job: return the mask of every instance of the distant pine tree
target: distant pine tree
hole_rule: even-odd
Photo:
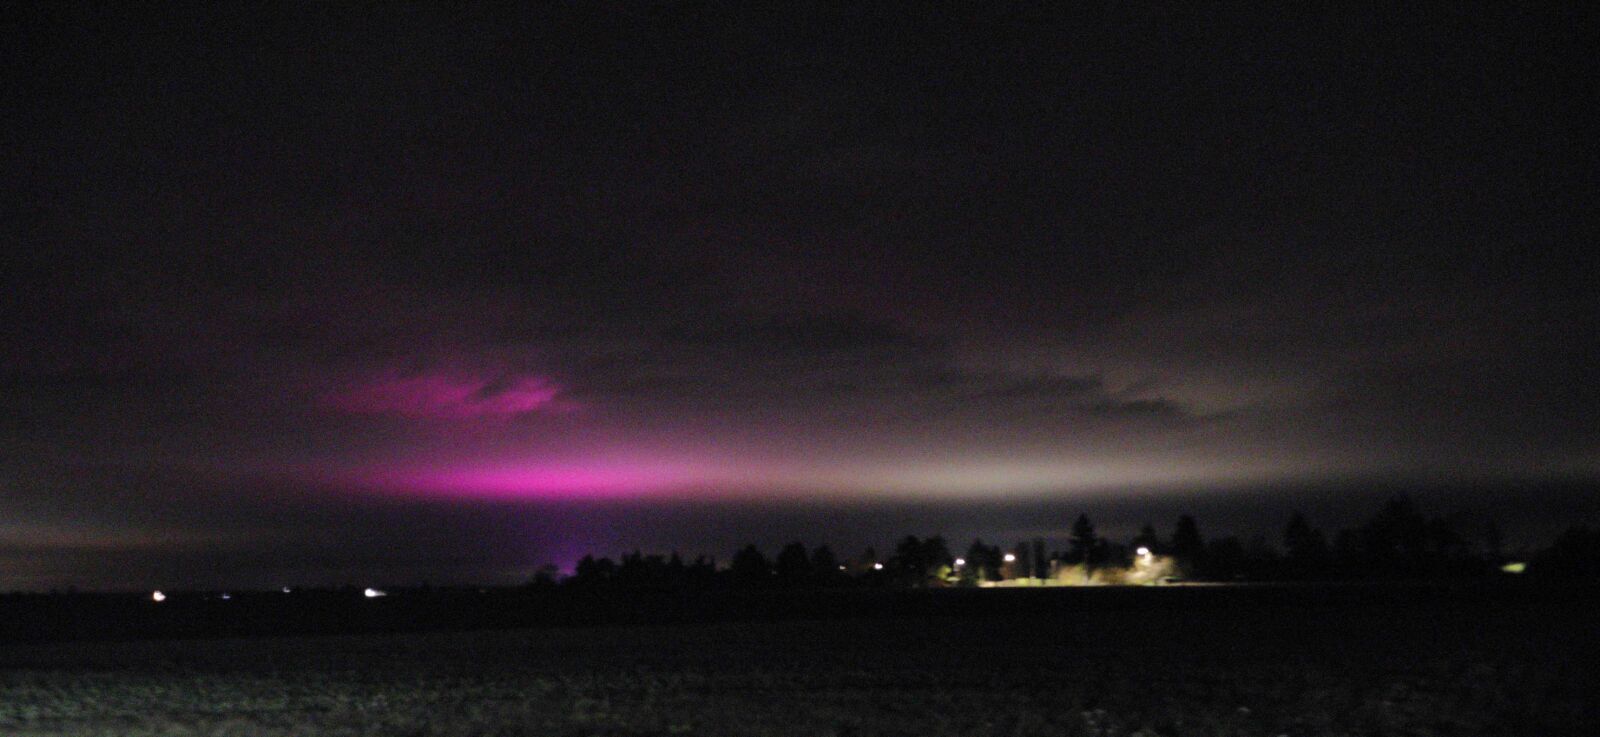
[[[1205,552],[1205,544],[1194,517],[1190,515],[1181,515],[1177,523],[1171,541],[1171,552],[1181,570],[1188,574],[1192,574],[1198,570]]]
[[[772,567],[762,552],[753,544],[749,544],[737,552],[731,561],[730,572],[735,582],[744,585],[766,585],[772,576]]]
[[[790,543],[780,550],[775,563],[776,572],[778,580],[787,585],[798,585],[807,582],[813,574],[811,558],[805,546],[798,541]]]

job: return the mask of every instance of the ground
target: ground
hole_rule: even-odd
[[[1317,595],[1236,602],[1221,593],[1168,608],[1148,596],[1130,606],[1061,606],[1058,611],[966,612],[959,615],[396,634],[14,645],[0,649],[0,735],[34,735],[834,735],[1589,735],[1600,719],[1596,703],[1596,636],[1575,597],[1502,597],[1489,603],[1458,596],[1328,604]]]

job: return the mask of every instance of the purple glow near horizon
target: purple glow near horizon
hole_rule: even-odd
[[[363,469],[340,475],[338,480],[357,489],[404,495],[451,498],[551,500],[620,498],[656,495],[696,485],[698,490],[711,486],[716,473],[673,464],[640,463],[636,465],[597,465],[535,464],[518,466],[458,467],[410,467]]]
[[[496,435],[500,421],[531,413],[567,413],[580,406],[562,397],[564,386],[534,374],[501,377],[474,371],[441,370],[418,374],[385,373],[371,379],[347,383],[320,398],[326,407],[353,415],[384,416],[419,425],[446,423],[430,430],[450,440],[444,457],[437,445],[388,450],[386,460],[370,460],[353,465],[303,466],[292,475],[352,491],[387,495],[445,499],[562,500],[630,498],[710,492],[729,479],[729,469],[723,465],[679,457],[617,453],[629,445],[612,443],[611,451],[595,449],[534,457],[490,449],[496,442],[518,444],[529,441],[529,435]],[[467,428],[459,424],[482,420],[493,423],[487,435],[482,427]]]
[[[327,405],[351,414],[384,414],[416,419],[447,420],[466,420],[484,418],[505,418],[537,411],[561,411],[571,407],[557,400],[561,387],[541,377],[525,376],[502,382],[482,378],[443,374],[426,374],[418,376],[388,376],[329,394],[323,398]]]

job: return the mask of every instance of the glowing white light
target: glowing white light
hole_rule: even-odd
[[[364,597],[369,598],[375,598],[387,596],[387,593],[381,590],[373,588],[366,588],[364,591]]]
[[[286,586],[287,587],[282,587],[281,591],[285,594],[291,593],[291,588]]]
[[[1010,553],[1004,554],[1004,562],[1010,563],[1016,561],[1016,555]]]
[[[161,591],[157,590],[152,593],[151,598],[155,602],[162,602],[166,600],[167,596]]]
[[[883,568],[884,567],[882,563],[874,563],[873,565],[873,569],[876,570],[882,570]]]
[[[1142,546],[1136,549],[1137,554],[1141,557],[1148,557],[1152,555],[1151,550],[1147,547]]]
[[[838,568],[841,572],[846,570],[846,566],[844,565],[839,565]]]
[[[954,566],[959,567],[965,566],[966,562],[964,558],[956,558],[954,561]]]
[[[231,595],[227,593],[220,594],[220,599],[226,601],[231,599]]]

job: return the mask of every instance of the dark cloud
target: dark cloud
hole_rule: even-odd
[[[1089,394],[1098,393],[1103,390],[1103,380],[1099,377],[1035,375],[1000,381],[997,386],[981,391],[978,396],[987,398],[1027,400],[1061,398],[1076,398]]]
[[[1121,401],[1102,401],[1089,405],[1089,411],[1096,414],[1119,417],[1186,418],[1191,414],[1179,403],[1165,399],[1137,399]]]
[[[753,353],[812,355],[854,352],[891,353],[924,353],[935,348],[935,341],[915,334],[884,320],[876,320],[857,315],[788,314],[755,319],[739,318],[708,324],[685,325],[665,331],[664,340],[679,342],[695,348],[726,348]]]

